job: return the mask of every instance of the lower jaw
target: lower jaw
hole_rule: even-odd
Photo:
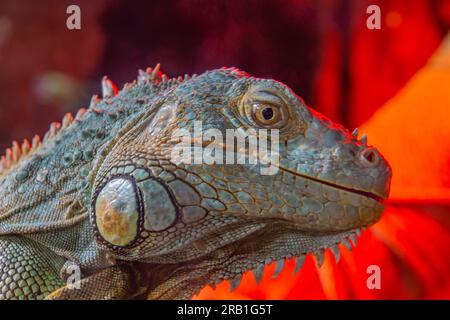
[[[340,233],[317,235],[296,233],[278,234],[273,234],[269,237],[261,237],[264,230],[253,235],[245,241],[228,245],[217,250],[208,256],[178,265],[172,265],[173,270],[166,280],[147,292],[147,299],[190,299],[204,287],[208,285],[212,287],[225,280],[229,280],[231,289],[236,288],[239,284],[242,274],[248,271],[252,271],[256,279],[261,277],[265,266],[274,262],[277,264],[274,276],[282,270],[285,260],[295,259],[299,270],[307,254],[313,254],[319,267],[323,262],[323,257],[325,250],[331,250],[337,262],[339,258],[339,249],[337,245],[341,243],[351,250],[351,242],[356,246],[356,235],[360,234],[360,228]]]

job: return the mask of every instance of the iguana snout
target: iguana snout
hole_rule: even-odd
[[[373,224],[380,218],[383,209],[382,202],[388,197],[391,175],[392,175],[390,166],[377,149],[367,144],[367,137],[363,136],[358,140],[358,129],[351,133],[343,127],[333,122],[321,114],[305,106],[300,99],[299,105],[306,123],[303,134],[287,140],[280,152],[280,168],[284,174],[295,179],[294,189],[303,200],[300,211],[310,218],[301,225],[305,230],[316,231],[334,231],[354,229]],[[312,216],[311,212],[317,213]]]

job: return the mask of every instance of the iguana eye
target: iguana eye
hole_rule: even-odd
[[[252,113],[253,119],[256,123],[264,127],[280,127],[284,124],[283,121],[284,119],[283,110],[275,106],[259,103],[253,103],[252,108],[253,109]]]
[[[271,90],[256,87],[249,90],[244,97],[240,106],[241,115],[243,115],[249,123],[257,126],[258,127],[270,129],[282,129],[288,124],[289,116],[288,108],[283,98],[275,92]]]
[[[268,103],[264,102],[251,102],[250,114],[249,115],[254,122],[259,126],[266,128],[281,128],[285,126],[287,122],[287,113],[283,107]]]

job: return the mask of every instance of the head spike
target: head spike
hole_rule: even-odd
[[[239,274],[230,281],[230,292],[233,292],[239,285],[242,279],[242,274]]]
[[[84,108],[80,108],[77,112],[76,117],[74,117],[78,120],[82,120],[81,119],[86,112],[86,109]]]
[[[296,273],[301,269],[304,264],[306,257],[305,255],[301,255],[301,256],[295,258],[295,267],[294,272]]]
[[[351,241],[354,247],[355,247],[357,243],[357,239],[355,234],[351,234],[349,237],[349,238]]]
[[[60,128],[60,123],[56,122],[51,123],[51,124],[49,129],[44,136],[44,138],[43,140],[45,141],[54,136],[57,134]]]
[[[320,249],[312,254],[315,256],[316,260],[317,267],[319,268],[323,265],[324,259],[324,253],[322,249]]]
[[[26,139],[24,139],[24,140],[21,147],[22,155],[26,155],[30,152],[31,148],[30,142]]]
[[[13,159],[12,151],[11,148],[7,148],[5,152],[7,166],[9,167],[12,163]]]
[[[50,134],[51,136],[55,136],[58,132],[61,126],[62,125],[58,122],[53,122],[52,124],[51,122],[50,129]]]
[[[98,104],[101,100],[98,96],[99,95],[93,95],[90,102],[89,109],[95,109]]]
[[[346,238],[342,240],[342,244],[350,251],[352,251],[352,247],[348,239],[347,240]]]
[[[154,83],[154,84],[158,84],[162,82],[166,82],[168,80],[167,76],[164,75],[161,70],[161,66],[159,62],[152,70],[151,68],[150,77],[150,81]]]
[[[360,140],[360,142],[364,144],[365,145],[367,145],[368,139],[367,140],[367,135],[365,134],[364,133]]]
[[[149,73],[144,71],[141,69],[138,70],[138,75],[137,80],[138,84],[142,84],[145,83],[149,81]]]
[[[40,145],[41,144],[41,140],[39,135],[35,135],[32,140],[32,150],[36,150]]]
[[[0,172],[7,169],[8,168],[8,164],[7,163],[6,158],[5,156],[1,156],[0,161]]]
[[[129,83],[125,83],[124,88],[125,90],[129,90],[133,88],[136,84],[137,83],[136,80],[133,80],[133,81]]]
[[[159,62],[152,71],[151,74],[151,80],[154,82],[159,82],[161,81],[162,73],[160,70],[160,68],[161,66]]]
[[[265,265],[262,263],[258,265],[256,269],[252,270],[252,272],[254,276],[256,284],[259,284],[263,276]]]
[[[12,161],[13,163],[17,163],[21,156],[21,148],[18,142],[17,141],[13,141],[12,146]]]
[[[352,133],[352,136],[356,138],[358,137],[359,132],[358,128],[355,128]]]
[[[71,113],[66,113],[62,120],[62,126],[63,128],[67,128],[73,121],[73,117]]]
[[[272,278],[274,278],[278,277],[282,270],[283,270],[284,266],[284,259],[283,259],[276,261],[276,267],[274,272],[272,276]]]
[[[103,98],[109,98],[115,96],[118,92],[117,86],[106,76],[105,75],[102,79],[102,94]]]
[[[330,251],[332,252],[335,259],[335,262],[338,263],[340,259],[340,251],[338,246],[336,245],[334,245],[330,247]]]

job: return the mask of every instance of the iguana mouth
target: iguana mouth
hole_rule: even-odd
[[[281,169],[281,170],[305,179],[326,185],[333,188],[342,190],[359,195],[370,198],[380,203],[382,203],[386,198],[370,192],[353,188],[344,186],[337,184],[324,180],[319,179],[306,175],[300,173],[286,168],[280,167],[278,168]]]

